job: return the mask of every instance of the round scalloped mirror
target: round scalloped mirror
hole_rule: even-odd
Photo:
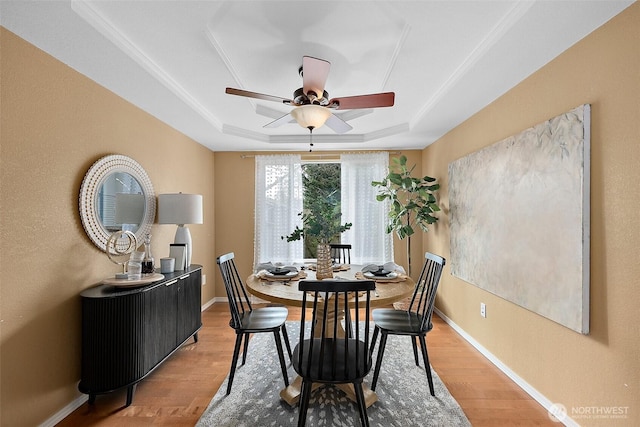
[[[155,217],[156,201],[152,184],[145,170],[134,160],[124,155],[108,155],[95,162],[85,175],[81,186],[79,200],[80,217],[85,231],[94,244],[102,250],[107,252],[107,241],[112,234],[118,231],[129,231],[133,233],[139,243],[143,242],[144,236],[149,233]]]

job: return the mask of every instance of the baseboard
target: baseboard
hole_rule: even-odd
[[[38,426],[41,427],[53,427],[56,425],[78,408],[88,401],[88,395],[81,394],[75,399],[51,417]]]
[[[214,297],[214,298],[208,301],[203,305],[202,306],[201,311],[205,311],[207,309],[216,302],[219,302],[217,297]]]
[[[468,334],[458,325],[436,308],[434,310],[438,316],[442,318],[445,322],[492,363],[535,400],[551,413],[555,414],[558,409],[556,405],[542,394],[520,377],[472,337]],[[561,423],[568,427],[581,427],[578,423],[565,414],[561,414]]]
[[[204,306],[203,307],[203,311],[215,303],[228,303],[228,298],[226,297],[216,297],[211,300]],[[250,294],[249,300],[251,304],[256,304],[269,303],[269,301],[261,299],[258,297],[251,295]],[[245,301],[244,299],[241,300]]]

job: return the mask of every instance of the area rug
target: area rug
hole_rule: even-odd
[[[399,427],[418,426],[471,426],[458,404],[433,370],[435,397],[431,397],[424,369],[415,365],[411,344],[407,337],[389,336],[376,391],[378,399],[367,411],[371,426],[395,426]],[[246,364],[237,368],[230,396],[226,396],[227,377],[196,425],[200,427],[215,427],[293,426],[297,424],[298,407],[292,407],[280,399],[279,393],[285,387],[277,356],[273,335],[261,333],[254,335],[250,341]],[[329,385],[315,390],[311,398],[307,415],[307,426],[359,426],[359,418],[356,406],[339,390]],[[292,347],[298,342],[299,322],[286,322]],[[289,381],[297,376],[289,362]],[[370,384],[373,376],[373,368],[364,383]]]

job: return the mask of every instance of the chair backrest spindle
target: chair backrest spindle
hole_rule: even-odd
[[[408,311],[414,312],[421,318],[421,330],[427,330],[431,328],[431,319],[434,308],[436,295],[442,271],[445,264],[445,259],[437,255],[427,252],[425,255],[425,262],[421,271]]]
[[[228,253],[218,258],[217,260],[225,286],[231,314],[232,327],[239,327],[241,323],[241,318],[245,313],[253,311],[248,294],[245,288],[244,283],[237,269],[234,257],[234,253]]]
[[[351,257],[350,259],[352,244],[340,244],[334,243],[330,245],[330,251],[332,259],[335,264],[351,264]]]

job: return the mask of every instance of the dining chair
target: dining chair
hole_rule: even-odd
[[[293,357],[285,324],[289,312],[285,306],[270,306],[253,309],[243,281],[238,273],[233,252],[218,257],[217,261],[224,283],[228,299],[231,316],[229,324],[236,332],[236,338],[226,394],[230,394],[238,360],[243,338],[244,342],[242,366],[246,361],[249,340],[251,333],[273,333],[284,380],[285,386],[289,385],[288,377],[281,340],[281,331],[290,360]]]
[[[331,257],[335,264],[351,264],[351,252],[352,244],[330,244],[330,249]]]
[[[403,335],[410,336],[416,365],[419,366],[416,338],[419,340],[431,395],[435,397],[431,369],[429,362],[425,336],[433,327],[431,320],[434,307],[436,294],[442,271],[446,261],[443,257],[427,252],[425,256],[425,261],[411,299],[408,310],[386,309],[376,309],[372,311],[372,316],[375,326],[370,351],[373,352],[379,333],[381,336],[371,389],[375,391],[386,345],[388,335]]]
[[[336,384],[353,384],[361,425],[369,426],[365,400],[362,385],[363,378],[370,372],[372,365],[371,355],[369,351],[370,337],[370,307],[371,293],[375,288],[375,282],[368,280],[337,280],[303,280],[298,283],[303,297],[303,307],[307,306],[307,299],[312,306],[310,328],[306,328],[306,310],[302,310],[301,317],[299,344],[294,348],[292,362],[295,370],[302,379],[301,396],[300,394],[298,426],[304,426],[311,396],[313,383]],[[353,337],[345,333],[341,323],[345,313],[349,313],[352,308],[355,314],[346,318],[353,318],[355,322]],[[361,320],[365,328],[359,327]]]

